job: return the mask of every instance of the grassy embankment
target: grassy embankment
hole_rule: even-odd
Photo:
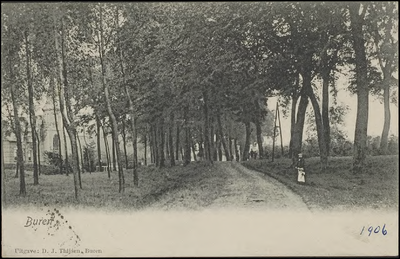
[[[374,156],[367,158],[366,167],[365,171],[359,174],[355,174],[351,172],[352,162],[352,157],[336,157],[330,158],[329,165],[327,169],[323,171],[320,170],[319,158],[310,158],[306,159],[306,183],[304,185],[297,183],[297,172],[290,168],[291,162],[289,159],[280,159],[273,162],[265,160],[254,160],[241,163],[248,168],[259,171],[280,181],[301,196],[310,209],[333,209],[337,210],[360,209],[382,209],[397,210],[399,198],[399,179],[398,156]]]
[[[206,206],[218,197],[226,182],[227,175],[218,173],[212,166],[204,163],[192,163],[185,167],[177,166],[160,170],[154,166],[139,168],[140,183],[138,188],[133,186],[132,170],[125,170],[125,193],[118,193],[118,179],[117,172],[112,172],[112,176],[109,180],[106,172],[82,173],[82,183],[81,198],[79,203],[74,200],[73,175],[40,175],[40,185],[34,186],[32,172],[27,170],[26,179],[27,197],[19,197],[19,178],[14,178],[15,170],[6,170],[6,199],[5,206],[30,206],[34,207],[43,206],[64,206],[77,208],[82,207],[88,207],[107,209],[140,209],[148,207],[158,209],[156,202],[167,196],[172,203],[168,207],[178,206],[196,210]],[[160,204],[161,209],[165,209],[165,205]]]

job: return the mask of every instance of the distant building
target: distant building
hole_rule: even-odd
[[[48,164],[45,154],[46,151],[57,152],[57,154],[61,148],[63,159],[66,155],[66,151],[67,149],[69,156],[71,153],[71,146],[69,137],[67,133],[63,128],[62,116],[58,108],[56,111],[57,121],[59,132],[61,139],[61,145],[59,145],[58,136],[55,120],[53,105],[50,98],[48,98],[46,103],[42,109],[37,114],[37,123],[36,127],[39,137],[39,142],[40,160],[41,164]],[[12,132],[9,136],[4,136],[3,142],[4,160],[4,164],[16,164],[17,160],[17,144],[15,135]],[[27,165],[33,163],[33,156],[31,130],[30,125],[25,125],[24,126],[22,137],[23,139],[23,144],[24,161]],[[97,143],[96,132],[92,135],[83,132],[82,129],[78,129],[78,137],[82,148],[91,143],[92,143],[95,149],[95,162],[97,162]],[[101,144],[100,142],[102,161],[106,162],[106,147],[104,140],[103,133],[101,131]],[[143,163],[144,159],[144,145],[138,142],[138,160]],[[128,156],[132,157],[133,150],[131,142],[127,142],[127,150]],[[108,134],[107,140],[111,150],[112,148],[112,141],[111,134]],[[123,142],[121,137],[120,144],[121,154],[123,154]],[[150,152],[148,146],[147,156],[148,156],[147,160],[150,164]],[[65,150],[64,137],[65,132],[67,147]]]
[[[15,164],[17,160],[17,143],[16,138],[14,134],[9,135],[11,136],[5,136],[3,141],[4,163],[7,164]],[[32,155],[31,140],[25,139],[23,137],[23,150],[24,160],[28,163],[32,163]]]

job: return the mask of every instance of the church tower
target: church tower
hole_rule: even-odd
[[[61,147],[63,157],[65,157],[65,149],[63,146],[64,131],[63,130],[62,116],[60,112],[59,107],[56,102],[56,113],[58,130],[61,138],[61,144],[58,140],[58,135],[54,113],[54,109],[52,99],[51,97],[48,97],[45,104],[43,108],[43,119],[45,131],[45,139],[43,143],[43,147],[44,151],[58,152]]]

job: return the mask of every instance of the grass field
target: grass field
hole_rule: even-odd
[[[325,172],[320,170],[319,158],[312,158],[306,159],[306,184],[301,184],[297,183],[297,172],[290,168],[291,160],[287,159],[274,160],[275,162],[264,160],[257,160],[247,161],[242,164],[248,168],[259,171],[276,179],[283,183],[301,196],[310,209],[314,210],[325,209],[345,210],[354,209],[398,209],[399,195],[399,179],[398,156],[375,156],[368,157],[365,172],[358,174],[351,173],[352,157],[334,157],[330,158],[329,165]]]
[[[124,193],[119,193],[117,172],[113,172],[110,180],[106,172],[82,173],[82,186],[80,202],[76,202],[74,198],[73,175],[40,175],[40,185],[34,186],[32,172],[27,170],[26,179],[27,197],[19,197],[19,179],[14,177],[14,170],[6,169],[5,192],[5,207],[12,206],[34,207],[43,206],[64,206],[76,208],[89,207],[113,210],[152,208],[156,209],[185,208],[193,210],[201,209],[213,203],[217,199],[231,194],[227,187],[234,182],[246,181],[245,178],[234,178],[226,172],[224,163],[210,165],[202,162],[192,163],[185,167],[177,166],[160,170],[153,166],[139,167],[139,177],[140,181],[138,189],[133,186],[132,170],[125,171],[126,189]],[[367,158],[367,169],[361,174],[353,174],[350,170],[352,162],[351,157],[331,158],[327,170],[320,172],[318,158],[306,158],[306,185],[297,184],[297,173],[290,166],[290,159],[280,159],[272,162],[265,160],[254,160],[241,163],[247,167],[261,172],[278,180],[300,195],[309,208],[313,210],[326,209],[344,210],[355,209],[398,209],[399,186],[398,156],[377,156]],[[247,188],[235,191],[237,197],[249,194]]]
[[[26,179],[27,197],[19,197],[19,178],[14,178],[15,170],[6,170],[6,197],[5,206],[51,206],[55,205],[60,206],[65,206],[77,208],[82,207],[91,207],[109,209],[141,209],[151,206],[157,201],[164,197],[173,196],[176,203],[184,201],[189,209],[196,209],[206,205],[218,197],[220,192],[226,182],[226,175],[218,173],[212,166],[205,163],[192,163],[185,167],[181,166],[166,168],[161,170],[153,166],[144,167],[140,167],[138,171],[140,180],[138,189],[133,186],[133,181],[132,170],[125,171],[125,193],[118,193],[118,179],[117,172],[111,172],[111,180],[107,176],[107,172],[102,172],[86,173],[82,174],[82,186],[80,202],[76,202],[74,198],[73,176],[57,175],[41,175],[39,180],[40,185],[33,185],[33,178],[31,170],[26,173]]]

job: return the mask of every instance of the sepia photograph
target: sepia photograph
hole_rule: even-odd
[[[398,2],[239,2],[23,2],[1,1],[1,205],[2,257],[130,257],[369,256],[399,256],[399,244],[398,41]]]

